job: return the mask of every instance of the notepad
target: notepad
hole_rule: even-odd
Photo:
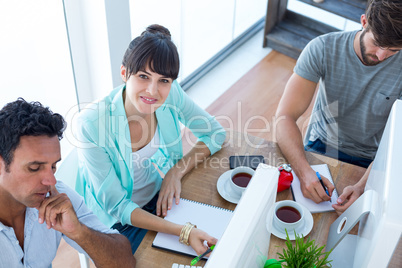
[[[317,204],[310,199],[304,197],[301,190],[299,178],[295,174],[292,170],[294,178],[292,184],[292,188],[293,194],[295,201],[301,204],[307,208],[312,213],[318,213],[332,211],[335,209],[332,206],[332,204],[337,204],[338,194],[335,188],[332,194],[331,201],[332,202],[326,201]],[[313,170],[320,173],[321,175],[326,177],[333,184],[333,180],[331,175],[327,164],[321,164],[319,165],[313,165],[311,166]]]
[[[188,222],[190,222],[210,235],[218,239],[222,236],[233,215],[233,211],[210,205],[181,198],[178,206],[174,202],[170,211],[169,210],[165,219],[166,220],[182,225]],[[179,237],[174,235],[158,232],[152,244],[153,247],[159,248],[192,256],[197,256],[196,252],[190,246],[184,245],[179,242]]]

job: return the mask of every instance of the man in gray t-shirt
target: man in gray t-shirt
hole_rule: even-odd
[[[278,123],[278,142],[282,152],[291,164],[296,174],[300,179],[303,194],[317,203],[330,200],[307,161],[303,149],[302,135],[295,121],[306,111],[314,95],[318,82],[319,86],[313,110],[304,141],[305,149],[317,152],[354,164],[369,168],[360,181],[355,185],[346,187],[338,200],[338,204],[333,206],[337,212],[344,212],[363,192],[370,168],[369,166],[375,156],[391,107],[395,100],[402,98],[402,52],[398,52],[402,49],[402,2],[394,0],[375,0],[370,3],[365,15],[361,15],[362,31],[330,33],[316,38],[306,46],[297,62],[294,72],[287,84],[276,114]],[[335,187],[324,177],[322,178],[331,195]]]

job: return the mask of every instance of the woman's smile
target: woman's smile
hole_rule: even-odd
[[[140,96],[140,98],[144,103],[149,104],[155,104],[158,100],[158,99],[146,97],[144,96]]]

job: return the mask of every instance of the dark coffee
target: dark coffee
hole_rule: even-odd
[[[236,174],[232,177],[232,181],[238,186],[243,187],[247,187],[247,186],[250,181],[252,176],[250,174],[246,173],[242,172],[244,173],[240,173]]]
[[[284,206],[284,207],[279,208],[276,212],[277,217],[282,221],[288,223],[292,223],[296,222],[301,219],[301,215],[299,211],[293,207],[288,206]]]

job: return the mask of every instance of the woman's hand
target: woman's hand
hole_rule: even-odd
[[[209,235],[205,232],[197,228],[193,228],[190,233],[189,237],[189,241],[190,245],[195,251],[195,252],[199,255],[203,253],[207,250],[207,248],[204,243],[204,241],[207,241],[208,245],[209,246],[216,245],[216,244],[218,240],[215,238]],[[209,255],[210,254],[206,255],[209,256]]]
[[[339,197],[337,201],[337,202],[338,203],[331,206],[333,207],[339,216],[341,214],[347,209],[362,195],[364,191],[364,186],[363,188],[360,184],[356,184],[354,185],[345,187],[343,192]]]
[[[332,205],[332,208],[333,207],[339,216],[341,214],[352,205],[364,192],[365,187],[373,162],[372,162],[365,172],[361,179],[354,185],[348,186],[344,188],[343,192],[339,197],[337,201],[337,204]]]
[[[174,197],[176,205],[179,204],[181,189],[181,178],[180,174],[176,174],[174,167],[168,171],[163,180],[159,194],[156,209],[156,213],[159,217],[160,215],[165,216],[167,215],[167,210],[171,209]]]
[[[204,161],[210,154],[209,148],[203,142],[199,141],[191,150],[168,171],[163,180],[161,188],[159,193],[159,197],[157,203],[156,213],[159,217],[160,215],[165,216],[167,215],[167,210],[171,209],[174,197],[176,205],[180,204],[179,203],[181,191],[181,179],[189,172],[199,163]]]

